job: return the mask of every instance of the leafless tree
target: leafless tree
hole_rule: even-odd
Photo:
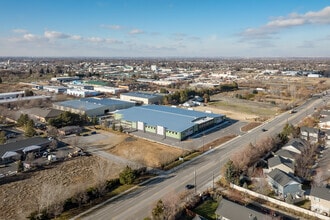
[[[320,186],[325,186],[327,184],[327,180],[329,177],[329,173],[327,176],[327,172],[324,172],[324,170],[320,168],[316,170],[316,173],[313,177],[313,185],[315,186],[322,187]]]
[[[58,129],[57,128],[52,126],[48,126],[47,133],[49,137],[57,138],[59,134],[58,131]]]
[[[263,173],[261,169],[259,169],[258,172],[255,172],[255,176],[252,181],[254,186],[255,191],[264,195],[266,195],[270,192],[270,188],[266,179],[266,177]]]
[[[174,220],[176,215],[180,210],[180,205],[181,201],[178,195],[174,192],[171,192],[168,194],[162,199],[164,207],[164,216],[167,218],[165,219]]]
[[[53,139],[50,144],[50,146],[49,146],[51,150],[56,150],[58,146],[58,141],[54,139]]]
[[[29,152],[26,156],[26,161],[30,162],[34,160],[35,158],[35,154],[33,152]]]
[[[65,201],[70,195],[69,195],[67,190],[70,190],[66,187],[61,185],[56,185],[51,187],[53,188],[51,189],[52,193],[52,199],[51,210],[55,218],[63,212],[64,205]]]
[[[86,191],[86,185],[84,184],[77,184],[75,188],[75,193],[73,197],[73,198],[78,204],[79,208],[80,208],[82,204],[86,203],[88,201],[89,197]]]
[[[94,179],[95,185],[97,189],[100,196],[103,196],[105,193],[106,192],[107,182],[110,178],[110,176],[112,172],[112,167],[111,165],[108,161],[101,159],[96,163],[95,163],[93,167]]]

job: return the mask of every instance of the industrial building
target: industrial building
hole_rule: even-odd
[[[70,88],[68,90],[67,88],[66,94],[69,95],[79,97],[88,97],[97,96],[101,94],[102,93],[92,90],[82,89]]]
[[[126,92],[127,90],[128,89],[120,88],[105,86],[95,86],[94,89],[96,91],[104,93],[117,94],[121,93],[122,92]]]
[[[67,89],[67,87],[59,86],[43,86],[43,89],[49,92],[52,92],[57,94],[61,94],[66,93]]]
[[[15,98],[24,97],[25,93],[24,91],[19,91],[17,92],[1,93],[0,94],[0,100],[12,99]]]
[[[119,120],[122,126],[144,132],[153,133],[161,136],[164,138],[168,137],[180,140],[186,139],[189,136],[206,130],[219,124],[225,120],[225,115],[202,112],[173,107],[154,105],[147,105],[143,106],[139,106],[117,111],[114,116],[116,120]]]
[[[77,80],[81,79],[80,78],[76,76],[70,77],[65,76],[63,77],[55,77],[51,78],[51,81],[54,82],[62,83],[69,82]]]
[[[128,93],[121,93],[120,95],[120,99],[126,101],[133,101],[139,104],[159,104],[162,102],[163,96],[158,94],[151,93],[135,92],[130,92]]]
[[[89,117],[100,116],[116,110],[128,108],[136,105],[135,104],[134,102],[129,102],[116,99],[104,98],[82,98],[84,99],[74,100],[70,100],[62,102],[55,103],[53,104],[53,108],[58,109],[64,111],[68,111],[74,113],[83,115],[85,114]]]

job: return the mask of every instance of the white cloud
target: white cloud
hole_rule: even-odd
[[[104,42],[111,44],[121,44],[124,42],[114,39],[108,38],[104,40],[106,41]]]
[[[13,29],[12,32],[17,33],[27,33],[28,31],[24,29]]]
[[[54,31],[45,31],[44,34],[45,37],[49,39],[66,39],[72,37],[68,34],[65,34],[60,32]]]
[[[75,40],[83,40],[83,37],[79,35],[72,35],[70,38],[70,39]]]
[[[94,43],[100,43],[105,41],[105,39],[98,37],[90,37],[86,39],[88,41]]]
[[[34,41],[39,40],[42,38],[39,36],[35,35],[28,33],[30,34],[25,34],[23,35],[23,39],[29,41]]]
[[[123,29],[123,27],[119,25],[101,25],[102,29],[103,28],[114,30],[118,30]]]
[[[312,11],[302,14],[292,13],[287,16],[274,18],[266,24],[260,27],[256,28],[249,28],[244,31],[240,33],[241,37],[246,38],[267,38],[271,37],[270,35],[278,33],[281,29],[310,24],[330,24],[330,6],[324,8],[321,10],[316,12]]]
[[[143,34],[144,32],[144,31],[139,29],[133,29],[128,33],[132,35]]]

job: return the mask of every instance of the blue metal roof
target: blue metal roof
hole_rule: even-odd
[[[140,121],[146,123],[147,126],[158,126],[156,125],[162,126],[172,131],[182,132],[190,128],[195,125],[194,120],[205,117],[215,118],[216,117],[220,117],[223,115],[202,112],[183,109],[165,106],[153,105],[146,105],[144,106],[134,107],[127,109],[117,111],[118,114],[122,114],[123,120],[132,121]]]
[[[70,100],[58,103],[58,105],[71,108],[83,110],[83,111],[90,110],[106,106],[120,105],[128,102],[124,101],[112,99],[102,98],[103,99],[97,98],[82,98],[84,99],[74,100]]]
[[[123,104],[128,103],[127,101],[123,101],[118,99],[102,98],[86,98],[79,100],[82,101],[98,104],[101,105],[110,106],[115,105],[119,105]]]
[[[152,93],[148,93],[136,92],[131,92],[127,93],[122,93],[122,95],[130,96],[134,97],[145,98],[154,98],[159,97],[162,95]]]

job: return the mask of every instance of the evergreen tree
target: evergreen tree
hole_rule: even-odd
[[[26,125],[29,120],[29,118],[27,114],[21,114],[18,120],[17,121],[17,126],[21,127],[22,126]]]
[[[6,142],[6,138],[5,133],[6,132],[2,131],[0,133],[0,144],[4,144]]]
[[[165,207],[163,201],[161,200],[159,200],[156,205],[154,209],[153,208],[152,213],[153,219],[157,220],[161,220],[165,219],[164,216],[164,211]]]
[[[119,174],[119,179],[121,184],[132,184],[134,181],[136,177],[134,170],[132,170],[129,166],[125,166],[127,167]]]
[[[25,131],[24,133],[26,137],[34,137],[32,136],[36,135],[36,130],[34,128],[34,123],[32,119],[30,120],[29,120],[27,124],[25,126]]]

